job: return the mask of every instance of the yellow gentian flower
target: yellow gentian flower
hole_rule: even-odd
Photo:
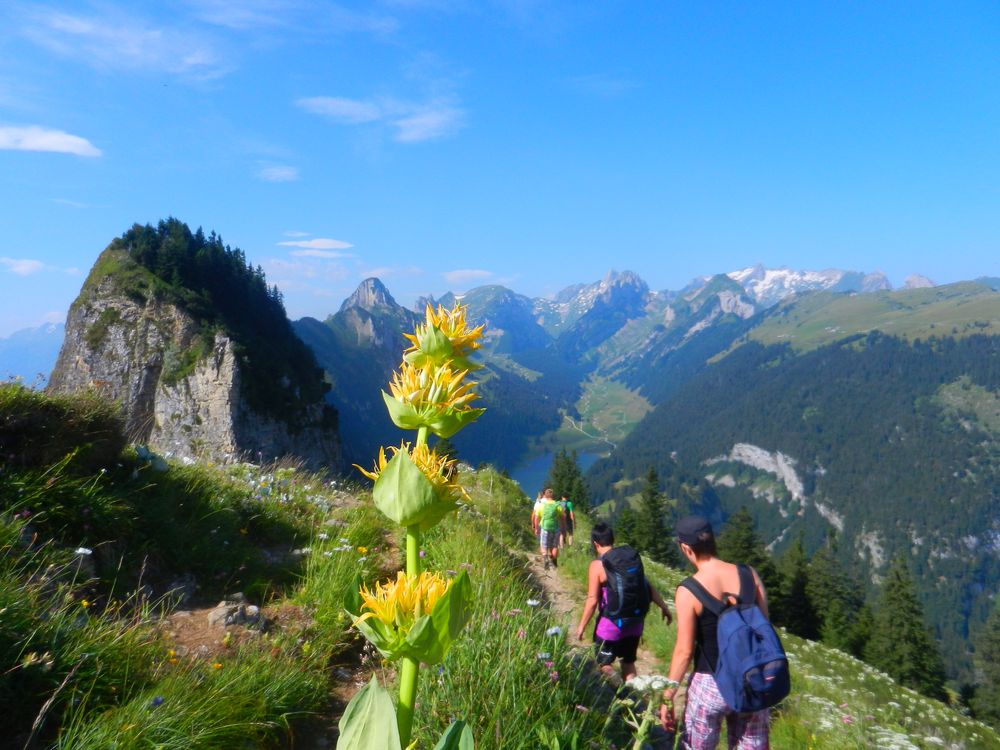
[[[419,444],[411,450],[411,444],[403,441],[399,448],[392,446],[388,447],[393,457],[400,452],[407,453],[411,460],[431,483],[439,497],[444,496],[456,501],[468,497],[466,490],[458,483],[457,460],[444,455],[440,455],[425,444]],[[372,470],[368,471],[356,464],[353,466],[372,481],[376,482],[388,463],[385,449],[380,447],[378,458]]]
[[[354,620],[354,625],[374,617],[390,628],[407,632],[419,617],[430,614],[438,600],[448,591],[451,583],[439,574],[425,571],[417,576],[411,576],[399,570],[395,580],[390,580],[376,585],[374,590],[369,590],[366,585],[361,587],[360,594],[363,602],[361,615]]]

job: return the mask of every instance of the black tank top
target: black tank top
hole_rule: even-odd
[[[697,626],[695,636],[696,649],[695,672],[712,674],[717,663],[719,654],[717,635],[718,616],[703,605],[701,614],[697,618]],[[742,601],[755,601],[757,593],[753,590],[746,590],[746,582],[741,574],[739,597]],[[702,584],[690,576],[689,581],[711,598],[717,601],[722,601],[710,593]],[[754,580],[751,574],[750,581]]]

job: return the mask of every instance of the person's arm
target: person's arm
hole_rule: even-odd
[[[664,620],[669,624],[673,621],[668,606],[654,586],[647,580],[647,585],[649,589],[651,601],[657,605],[660,609]]]
[[[661,706],[660,713],[661,722],[665,728],[671,728],[675,726],[673,699],[681,682],[689,667],[694,650],[697,623],[696,598],[683,586],[677,588],[675,595],[677,634],[668,676],[668,685],[663,694],[664,702]]]
[[[764,615],[769,619],[768,603],[766,591],[762,582],[756,570],[751,568],[755,582],[756,594],[755,599],[758,606]]]
[[[588,591],[581,618],[577,631],[577,640],[583,640],[585,631],[589,622],[598,608],[601,581],[600,575],[602,564],[599,560],[591,561],[588,571]]]
[[[532,529],[533,535],[538,536],[538,527],[539,523],[537,509],[537,505],[533,507],[531,515],[531,519]]]
[[[565,535],[567,530],[566,518],[566,514],[564,510],[560,507],[558,515],[560,524],[560,529],[561,533]]]

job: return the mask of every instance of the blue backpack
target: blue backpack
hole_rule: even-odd
[[[687,578],[682,583],[707,609],[718,617],[717,638],[719,653],[717,664],[712,665],[715,682],[728,707],[735,712],[751,712],[774,706],[790,693],[790,678],[788,660],[777,633],[756,603],[756,588],[752,571],[748,566],[740,564],[738,568],[740,581],[740,596],[725,593],[722,600],[715,598],[694,578]]]

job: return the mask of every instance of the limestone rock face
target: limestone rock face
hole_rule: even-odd
[[[113,279],[108,277],[80,295],[69,311],[64,342],[48,387],[53,392],[68,392],[94,387],[121,403],[130,440],[148,443],[154,450],[177,457],[227,462],[246,459],[267,461],[286,456],[299,457],[311,470],[338,469],[340,464],[340,446],[336,428],[325,423],[322,402],[309,407],[304,418],[294,424],[255,412],[241,395],[242,374],[234,341],[217,331],[209,348],[193,358],[201,335],[198,322],[177,306],[154,298],[140,300],[120,294]],[[275,382],[273,388],[289,387],[285,383]]]

